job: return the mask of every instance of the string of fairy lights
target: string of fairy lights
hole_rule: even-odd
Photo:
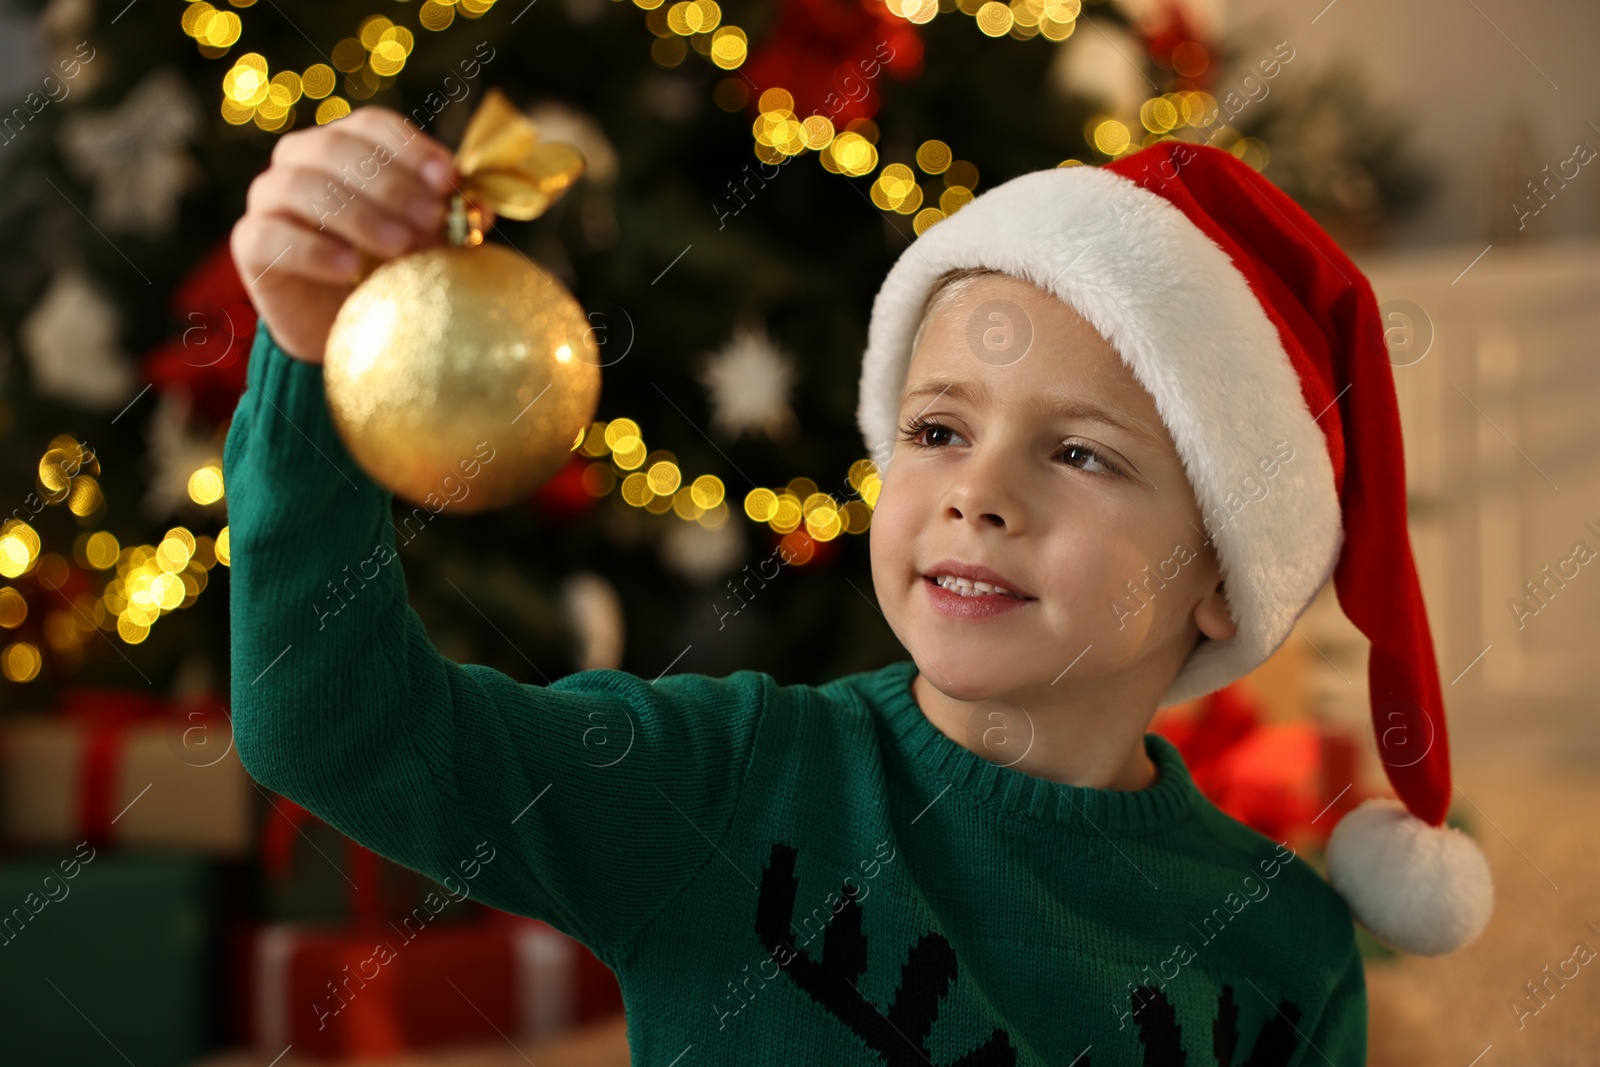
[[[901,161],[879,166],[879,128],[871,119],[855,118],[839,130],[825,114],[798,117],[790,91],[778,85],[762,91],[752,129],[754,154],[766,164],[811,151],[827,171],[858,178],[877,172],[868,193],[879,210],[910,216],[917,235],[974,199],[979,181],[977,165],[955,157],[946,141],[927,139],[915,151],[916,170]],[[624,503],[710,525],[721,525],[722,482],[706,475],[685,487],[675,458],[665,451],[646,455],[636,421],[622,418],[611,424],[595,423],[581,439],[584,453],[599,460],[584,474],[585,489],[599,496],[620,488]],[[667,69],[681,64],[691,48],[728,74],[713,93],[719,108],[739,112],[748,101],[749,79],[737,73],[748,57],[748,34],[739,26],[724,22],[717,0],[630,0],[645,13],[653,61]],[[334,72],[327,64],[272,74],[263,55],[251,53],[239,57],[223,78],[222,113],[228,121],[278,132],[291,124],[298,92],[317,100],[316,121],[321,124],[348,113],[349,103],[332,93]],[[820,540],[867,530],[875,493],[871,460],[857,460],[846,480],[860,500],[842,504],[803,476],[780,490],[753,488],[745,499],[745,515],[785,536],[804,525],[808,536]],[[965,14],[987,36],[1062,41],[1073,35],[1082,0],[885,0],[889,14],[920,26],[944,12]],[[1216,100],[1200,90],[1182,90],[1153,97],[1141,107],[1142,136],[1110,116],[1093,117],[1084,132],[1097,151],[1110,159],[1173,135],[1184,127],[1208,127],[1218,114]],[[362,19],[354,36],[339,40],[328,57],[346,74],[345,89],[359,99],[391,84],[415,44],[414,34],[379,13]],[[239,38],[239,17],[198,0],[185,9],[184,27],[207,55],[221,55]],[[420,27],[437,32],[450,26],[457,8],[464,17],[477,18],[492,8],[494,0],[427,0],[418,11]],[[1203,73],[1209,59],[1198,42],[1183,42],[1176,51],[1175,66],[1184,77]],[[942,182],[935,201],[931,183]],[[626,442],[620,453],[609,443]],[[1084,162],[1067,158],[1063,167]]]
[[[60,603],[47,609],[38,629],[53,654],[72,664],[82,661],[85,645],[98,630],[113,633],[129,646],[143,642],[160,616],[192,606],[206,587],[211,568],[229,563],[228,527],[224,526],[214,538],[175,525],[155,544],[122,545],[107,529],[86,529],[74,539],[70,557],[46,551],[34,526],[14,514],[0,523],[0,578],[13,579],[30,574],[38,586],[55,593]],[[100,527],[109,508],[99,483],[101,469],[98,454],[68,433],[54,437],[38,463],[36,485],[28,509],[34,518],[47,507],[66,506],[80,526]],[[23,684],[37,678],[43,665],[43,650],[31,641],[14,640],[0,650],[0,677]],[[208,463],[189,475],[186,492],[197,505],[212,505],[223,499],[221,463]],[[13,585],[0,586],[0,630],[16,630],[29,618],[29,603]],[[70,573],[73,562],[84,573],[102,572],[110,576],[98,594],[88,591],[67,592],[81,584]]]
[[[80,569],[110,575],[102,591],[66,597],[71,568],[65,555],[44,551],[30,523],[14,516],[0,522],[0,579],[31,575],[63,600],[40,624],[44,642],[60,657],[80,659],[84,643],[99,630],[130,644],[142,643],[161,616],[195,603],[214,565],[228,565],[228,528],[213,537],[173,526],[156,544],[122,545],[105,529],[86,530],[73,541],[72,560]],[[812,151],[825,170],[857,179],[876,173],[867,192],[880,211],[908,216],[917,235],[974,199],[979,182],[978,169],[939,139],[924,140],[914,152],[914,166],[878,157],[879,125],[858,117],[837,130],[827,115],[798,116],[791,92],[776,85],[761,92],[752,129],[753,153],[768,164]],[[261,53],[240,54],[221,78],[220,112],[225,121],[279,134],[293,127],[301,100],[315,101],[314,121],[325,125],[392,84],[416,46],[416,32],[375,13],[332,47],[325,62],[275,72]],[[732,516],[723,481],[712,473],[688,480],[671,451],[647,448],[640,425],[629,417],[594,422],[577,437],[572,450],[593,460],[582,472],[582,488],[595,499],[611,496],[622,505],[719,529]],[[850,464],[843,501],[808,477],[748,491],[741,502],[744,516],[782,536],[793,563],[811,559],[815,543],[868,531],[881,484],[875,463],[865,457]],[[645,13],[653,61],[664,69],[679,66],[691,49],[728,74],[715,86],[714,102],[729,113],[744,110],[751,87],[739,70],[748,57],[748,34],[723,20],[717,0],[630,0]],[[1259,170],[1266,164],[1265,146],[1225,125],[1217,127],[1218,101],[1197,88],[1153,95],[1140,106],[1138,127],[1105,115],[1092,116],[1084,130],[1088,142],[1108,160],[1190,130],[1205,130],[1206,142],[1232,151]],[[918,26],[952,12],[971,17],[978,31],[995,38],[1067,40],[1081,15],[1080,0],[884,0],[888,13]],[[66,506],[83,526],[98,525],[106,510],[96,455],[69,434],[54,437],[39,464],[36,494],[44,506]],[[181,13],[181,27],[207,58],[224,58],[243,33],[242,10],[257,0],[229,0],[227,7],[191,0]],[[443,33],[459,18],[473,20],[491,11],[496,0],[424,0],[415,10],[419,30]],[[42,669],[43,651],[30,641],[15,641],[0,650],[0,676],[14,682],[30,682]],[[209,463],[191,474],[187,492],[196,505],[218,504],[225,494],[220,463]],[[28,618],[28,603],[14,587],[0,585],[0,630],[16,630]],[[1186,79],[1202,73],[1210,59],[1198,42],[1184,42],[1174,52],[1174,69]],[[1083,165],[1071,157],[1059,166]]]
[[[349,101],[333,92],[341,71],[347,95],[361,100],[390,85],[415,46],[415,34],[381,14],[364,17],[353,35],[336,42],[324,63],[274,72],[261,53],[241,54],[222,77],[221,114],[236,126],[251,123],[270,133],[291,129],[300,98],[316,100],[315,119],[320,125],[349,113]],[[583,488],[594,497],[614,496],[625,505],[718,528],[730,517],[723,481],[711,473],[687,480],[672,452],[646,449],[639,424],[630,418],[593,423],[576,441],[574,450],[595,460],[583,471]],[[793,562],[802,563],[812,555],[812,542],[867,531],[879,484],[874,464],[864,458],[853,463],[845,480],[854,498],[843,502],[802,476],[779,488],[756,487],[743,498],[744,515],[792,541],[787,547]],[[859,177],[876,168],[876,125],[861,119],[839,132],[825,116],[796,120],[791,93],[779,87],[763,94],[755,132],[757,155],[770,162],[808,150],[819,150],[824,168]],[[724,23],[716,0],[634,0],[656,37],[651,56],[660,66],[677,66],[691,46],[723,70],[736,71],[747,58],[748,37],[740,27]],[[930,140],[918,153],[919,163],[931,174],[947,174],[939,209],[924,209],[915,222],[920,230],[971,199],[978,173],[971,163],[954,160],[944,143]],[[243,22],[237,13],[195,0],[183,12],[182,27],[207,57],[222,57],[240,37]],[[921,205],[923,193],[907,166],[890,164],[872,188],[872,198],[881,208],[908,213]],[[417,11],[422,30],[444,31],[457,13],[473,19],[490,10],[494,0],[427,1]],[[925,0],[906,11],[924,21],[937,11],[937,3]],[[1048,0],[1053,5],[1070,4],[1075,13],[1077,0]]]

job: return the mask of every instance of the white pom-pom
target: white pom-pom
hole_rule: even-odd
[[[1401,802],[1392,798],[1370,798],[1342,817],[1330,836],[1326,853],[1330,883],[1348,903],[1355,918],[1377,938],[1397,950],[1418,955],[1443,955],[1470,944],[1485,928],[1493,908],[1493,885],[1488,865],[1476,841],[1456,828],[1434,826],[1410,813]]]

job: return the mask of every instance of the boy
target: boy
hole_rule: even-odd
[[[1226,152],[1164,143],[1105,167],[1039,171],[996,187],[928,230],[898,259],[875,302],[861,382],[860,427],[884,474],[871,534],[873,580],[884,615],[913,658],[818,685],[781,686],[757,671],[718,677],[588,670],[539,686],[442,657],[430,644],[396,565],[354,575],[344,565],[394,559],[389,496],[350,461],[328,419],[317,360],[350,275],[330,264],[344,240],[380,257],[375,225],[426,189],[425,165],[449,153],[420,135],[407,141],[366,213],[333,218],[334,236],[313,233],[293,196],[381,137],[382,109],[365,108],[322,129],[286,136],[233,243],[263,319],[224,454],[232,538],[233,718],[240,756],[252,775],[383,855],[439,880],[491,847],[473,882],[487,904],[547,920],[586,943],[621,979],[635,1063],[1017,1064],[1364,1063],[1366,993],[1351,913],[1395,945],[1438,953],[1471,941],[1487,918],[1487,871],[1469,838],[1439,826],[1450,789],[1437,682],[1406,542],[1398,451],[1365,459],[1398,429],[1371,289],[1305,215]],[[1341,822],[1329,856],[1337,893],[1300,856],[1224,815],[1197,791],[1175,747],[1145,728],[1157,707],[1216,689],[1265,660],[1327,577],[1341,539],[1362,565],[1334,575],[1347,610],[1374,642],[1373,692],[1383,695],[1385,769],[1407,804],[1368,802]],[[351,599],[319,628],[311,606],[331,588]],[[1243,477],[1270,478],[1270,492],[1234,509]],[[1302,299],[1341,275],[1344,299]],[[1195,198],[1251,239],[1235,242]],[[1269,248],[1281,269],[1262,271],[1258,248]],[[1440,915],[1407,905],[1420,892]],[[1170,165],[1132,179],[1154,157]]]

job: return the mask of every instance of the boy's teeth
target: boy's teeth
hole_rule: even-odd
[[[996,594],[1016,597],[1017,594],[998,586],[983,582],[948,576],[938,576],[935,581],[943,587],[959,593],[964,596],[973,596],[991,594]]]

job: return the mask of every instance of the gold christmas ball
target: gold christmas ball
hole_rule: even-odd
[[[349,294],[332,326],[325,350],[324,382],[331,418],[350,455],[374,480],[401,498],[435,512],[473,513],[514,503],[547,482],[567,461],[598,406],[601,364],[585,311],[563,285],[513,249],[486,242],[477,246],[443,245],[382,263]]]

